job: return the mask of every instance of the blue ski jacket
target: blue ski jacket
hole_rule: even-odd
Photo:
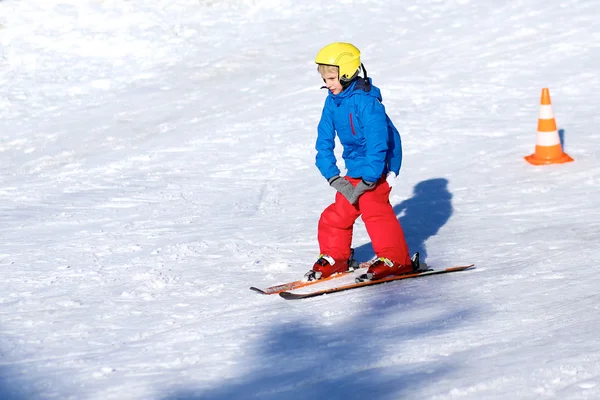
[[[370,78],[366,79],[359,78],[338,95],[333,95],[330,91],[326,100],[318,126],[316,165],[323,176],[328,179],[341,173],[337,166],[334,151],[336,133],[343,147],[342,155],[347,171],[346,175],[353,178],[360,178],[370,182],[376,182],[385,174],[391,171],[398,175],[401,165],[402,159],[401,139],[399,133],[386,113],[379,88],[373,85]]]

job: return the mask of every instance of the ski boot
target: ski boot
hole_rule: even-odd
[[[370,265],[366,273],[356,278],[356,282],[358,283],[371,280],[377,280],[391,276],[400,275],[413,272],[413,265],[403,265],[381,256]]]
[[[349,260],[335,260],[330,256],[325,254],[321,254],[311,270],[306,273],[304,277],[304,281],[312,281],[328,277],[334,274],[357,269],[359,268],[359,264],[354,258],[354,249],[351,249],[351,254]]]
[[[371,264],[365,274],[363,274],[355,279],[356,283],[359,283],[371,280],[376,280],[392,276],[414,273],[418,273],[425,272],[430,270],[425,263],[421,263],[419,259],[419,253],[415,252],[411,258],[411,265],[404,266],[396,263],[384,257],[380,257]]]

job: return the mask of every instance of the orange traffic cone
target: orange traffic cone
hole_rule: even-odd
[[[543,88],[541,96],[541,105],[538,123],[538,130],[536,138],[536,142],[535,153],[525,157],[526,161],[535,165],[540,165],[562,163],[573,161],[571,157],[563,151],[555,120],[548,88]]]

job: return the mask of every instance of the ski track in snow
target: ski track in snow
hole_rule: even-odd
[[[600,4],[594,0],[452,1],[421,0],[408,4],[390,1],[294,2],[290,0],[193,0],[124,2],[115,0],[1,0],[0,5],[0,241],[0,399],[157,399],[162,400],[280,398],[464,399],[600,399],[599,308],[595,269],[600,216],[597,114]],[[401,282],[295,302],[250,292],[249,285],[263,287],[300,278],[317,258],[316,223],[334,195],[313,165],[315,132],[324,97],[312,58],[321,46],[335,40],[351,41],[361,49],[367,70],[381,88],[387,111],[403,134],[404,164],[391,198],[413,251],[419,250],[435,268],[475,262],[474,271]],[[533,151],[541,87],[550,87],[556,119],[574,163],[535,168],[521,158]],[[361,260],[374,256],[362,222],[358,220],[353,241]]]

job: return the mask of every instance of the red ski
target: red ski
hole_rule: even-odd
[[[359,270],[357,269],[350,270],[332,275],[329,277],[311,281],[299,280],[291,282],[281,284],[262,289],[255,287],[250,287],[250,289],[258,293],[266,295],[277,294],[282,292],[289,291],[320,283],[345,276]]]
[[[302,299],[314,297],[358,288],[380,284],[394,281],[440,274],[462,271],[474,268],[474,263],[470,265],[460,266],[438,270],[429,270],[424,272],[420,272],[384,278],[379,280],[360,282],[312,292],[308,293],[292,293],[288,291],[279,291],[279,295],[285,299],[290,300]],[[322,282],[323,280],[309,282],[311,283]]]

